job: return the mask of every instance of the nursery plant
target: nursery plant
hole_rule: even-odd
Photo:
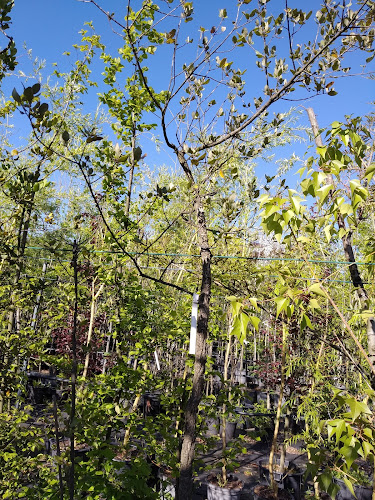
[[[374,427],[372,406],[375,394],[373,390],[369,389],[365,390],[362,399],[333,388],[332,402],[336,405],[336,418],[321,422],[321,431],[327,440],[327,446],[316,448],[312,443],[309,447],[311,462],[306,470],[318,478],[319,484],[322,490],[327,492],[333,497],[338,493],[339,487],[336,478],[343,481],[351,493],[355,496],[355,487],[359,485],[372,487],[372,497],[374,497],[374,450],[373,441]],[[367,462],[366,470],[361,469],[361,461]],[[372,472],[369,475],[369,467]]]

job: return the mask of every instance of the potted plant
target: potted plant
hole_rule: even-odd
[[[241,495],[241,491],[243,487],[243,483],[234,476],[228,475],[224,481],[221,474],[213,475],[208,476],[207,491],[207,500],[239,500]]]
[[[290,495],[287,491],[283,489],[279,489],[276,493],[271,486],[262,484],[257,484],[253,489],[253,496],[254,500],[273,500],[277,499],[288,500],[290,499]]]

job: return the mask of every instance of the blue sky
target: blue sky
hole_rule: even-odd
[[[17,43],[19,65],[17,69],[27,73],[31,65],[22,44],[32,51],[33,57],[46,60],[45,74],[48,75],[52,69],[52,63],[58,62],[60,69],[68,69],[74,60],[74,51],[72,51],[72,60],[61,55],[65,51],[71,51],[72,44],[80,42],[79,31],[83,28],[85,21],[93,21],[96,31],[103,35],[103,41],[110,52],[115,53],[122,40],[111,32],[107,19],[92,5],[74,0],[16,0],[12,15],[13,24],[10,31]],[[360,77],[345,77],[338,80],[334,87],[339,94],[334,97],[323,95],[315,97],[310,100],[293,103],[284,101],[277,105],[277,111],[288,110],[290,106],[312,106],[315,110],[321,127],[329,126],[331,122],[344,119],[344,115],[362,115],[373,110],[370,103],[374,99],[375,81]],[[198,37],[199,28],[204,22],[206,28],[217,22],[220,5],[216,0],[195,1],[195,5],[200,14],[188,27],[192,36]],[[169,73],[169,68],[159,67],[163,60],[157,59],[149,74],[153,77],[154,86],[162,87],[165,75]],[[150,144],[143,147],[147,151],[150,164],[170,161],[168,156],[151,149],[154,147]],[[120,14],[125,2],[118,0],[107,0],[100,3],[106,10]],[[305,145],[296,145],[285,152],[282,156],[290,154],[295,150],[300,156],[306,148]],[[96,109],[96,97],[93,93],[86,103],[87,109]],[[3,92],[9,95],[14,85],[14,81],[4,81]],[[260,77],[250,66],[246,78],[253,78],[256,83]],[[301,124],[307,125],[307,118],[302,113]],[[355,56],[350,56],[349,65],[356,63]],[[98,74],[102,71],[99,63],[95,68]],[[309,2],[309,7],[313,8],[318,2]],[[273,4],[282,6],[283,2],[276,0]],[[21,87],[22,77],[16,84]],[[226,4],[234,6],[234,2]]]

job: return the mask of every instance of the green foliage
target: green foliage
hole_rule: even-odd
[[[372,390],[367,390],[365,398],[361,401],[358,397],[354,397],[339,390],[335,390],[333,397],[337,405],[336,413],[338,418],[322,421],[322,432],[327,434],[329,448],[318,448],[313,445],[309,447],[312,463],[308,466],[308,471],[317,476],[321,488],[333,497],[337,492],[338,488],[332,479],[336,477],[343,480],[354,496],[354,486],[358,484],[363,485],[369,485],[369,480],[356,462],[358,458],[374,463],[375,456],[373,442],[374,429],[372,406],[375,394]],[[324,467],[323,472],[319,471]]]
[[[15,68],[17,63],[16,58],[17,51],[15,43],[13,39],[7,32],[8,29],[9,31],[11,20],[10,14],[15,2],[12,0],[1,0],[0,5],[0,29],[3,36],[4,34],[8,41],[6,46],[0,49],[0,81],[3,79],[8,71],[13,71]]]

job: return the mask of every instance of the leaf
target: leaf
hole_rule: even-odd
[[[331,475],[327,473],[324,473],[320,475],[319,474],[318,479],[319,483],[323,491],[327,491],[332,483],[332,479]]]
[[[352,398],[348,398],[347,402],[349,405],[351,412],[350,410],[350,415],[354,422],[358,417],[360,415],[363,413],[367,414],[371,414],[371,410],[369,408],[365,403],[357,401],[356,399]]]
[[[246,339],[247,327],[250,318],[244,313],[243,312],[237,316],[234,322],[231,334],[235,335],[239,340],[242,345],[245,339]]]
[[[227,16],[227,10],[225,9],[221,9],[219,12],[219,17],[222,18],[226,18]]]
[[[103,138],[103,137],[96,135],[92,136],[90,136],[86,139],[86,143],[89,143],[102,140]]]
[[[142,153],[142,149],[140,147],[136,147],[134,150],[133,154],[134,160],[135,161],[139,161],[141,159]]]
[[[364,458],[368,458],[366,457],[370,454],[374,454],[374,449],[373,445],[366,441],[362,441],[362,446],[364,454]]]
[[[346,445],[339,449],[341,454],[345,459],[346,464],[349,469],[353,463],[358,457],[359,456],[357,450],[352,446]],[[358,445],[359,447],[359,443],[357,443]]]
[[[358,179],[354,179],[350,181],[350,187],[352,195],[353,197],[354,192],[359,188],[361,187],[360,181]]]
[[[257,332],[259,331],[260,318],[259,318],[255,316],[250,316],[249,318],[252,324]]]
[[[320,284],[319,283],[315,283],[311,285],[308,290],[310,292],[317,293],[315,294],[319,295],[323,297],[326,297],[326,295],[324,291],[322,289]]]
[[[313,329],[313,327],[310,318],[305,314],[303,314],[302,317],[301,325],[301,329],[307,327],[311,329]]]
[[[367,179],[369,181],[371,180],[375,172],[375,163],[371,163],[367,169],[366,168],[365,175],[364,175]]]
[[[317,190],[316,192],[319,198],[321,204],[323,204],[333,187],[331,184],[327,184],[329,185],[326,185]]]
[[[287,297],[276,297],[275,300],[277,308],[277,318],[281,312],[286,309],[290,302],[290,299]]]
[[[339,441],[342,434],[345,430],[346,428],[346,424],[344,420],[339,420],[339,421],[336,427],[336,443],[337,445]]]
[[[330,242],[332,235],[333,230],[334,230],[332,225],[329,225],[325,227],[324,230],[327,240],[328,244]]]
[[[39,92],[41,87],[40,83],[37,83],[32,86],[32,91],[35,96],[38,92]]]
[[[291,219],[295,216],[295,213],[291,210],[286,210],[288,211],[283,211],[282,215],[286,225],[287,224],[288,224]]]
[[[300,206],[301,198],[297,197],[291,197],[291,202],[294,209],[297,214],[300,212]]]
[[[324,160],[325,158],[325,156],[327,151],[327,147],[326,146],[324,147],[317,147],[316,150],[317,148],[317,152]]]
[[[317,300],[313,298],[309,300],[309,307],[312,309],[320,309],[320,306]]]
[[[23,94],[26,100],[30,102],[32,101],[34,95],[31,87],[26,87],[24,90]]]
[[[16,89],[17,88],[13,88],[12,95],[12,96],[15,101],[19,103],[21,102],[21,98]]]
[[[70,136],[68,132],[66,131],[65,130],[62,134],[62,140],[63,138],[64,142],[68,142],[70,138]]]
[[[257,303],[257,299],[253,297],[252,297],[248,299],[251,305],[257,310],[259,310],[258,304]]]
[[[350,480],[346,477],[344,477],[343,479],[345,483],[345,484],[350,491],[354,498],[356,496],[354,490],[353,485]]]

